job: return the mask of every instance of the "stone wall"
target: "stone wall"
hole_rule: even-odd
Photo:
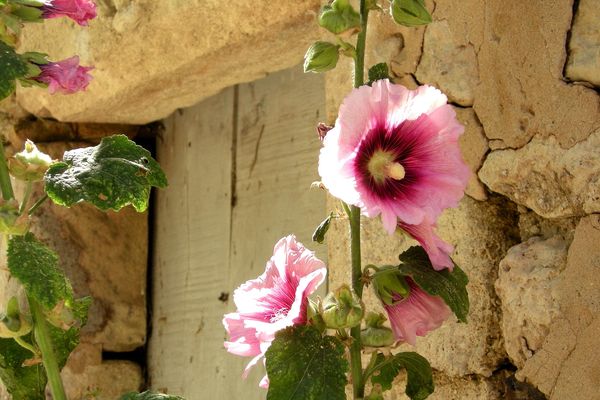
[[[424,29],[397,28],[388,18],[374,14],[371,19],[368,64],[387,61],[397,81],[411,87],[421,83],[435,85],[448,95],[467,131],[461,140],[464,157],[474,173],[466,195],[457,209],[447,211],[440,220],[440,235],[455,246],[454,259],[470,276],[471,314],[467,325],[451,321],[429,336],[418,340],[417,350],[428,357],[438,373],[435,399],[600,399],[597,385],[600,380],[600,326],[597,319],[600,279],[596,276],[600,266],[600,209],[600,98],[598,92],[600,69],[598,20],[600,13],[595,0],[571,1],[520,1],[438,0],[429,3],[435,21]],[[402,236],[387,237],[378,221],[363,221],[362,237],[368,242],[363,251],[363,263],[394,263],[400,251],[413,242]],[[338,221],[329,236],[333,287],[348,278],[349,253],[346,221]],[[331,123],[351,81],[351,66],[348,62],[327,76],[328,116]],[[405,399],[400,388],[390,398]],[[330,209],[338,207],[338,200],[330,199]]]
[[[416,348],[432,361],[438,387],[433,399],[600,399],[600,329],[598,311],[600,252],[600,56],[599,9],[596,0],[429,0],[435,22],[424,28],[404,28],[394,25],[389,17],[373,13],[370,20],[368,64],[387,61],[396,82],[412,87],[424,83],[435,85],[448,95],[467,131],[460,141],[466,160],[474,172],[465,197],[457,208],[446,212],[440,222],[440,235],[456,246],[454,257],[470,276],[471,314],[467,325],[451,321],[427,338],[420,339]],[[108,0],[101,2],[100,17],[87,32],[73,28],[69,22],[56,20],[27,30],[22,48],[44,50],[60,58],[79,52],[84,63],[96,65],[95,81],[87,93],[65,98],[50,97],[38,89],[19,91],[18,101],[28,112],[65,121],[144,123],[167,116],[178,107],[188,106],[235,83],[253,80],[269,72],[298,64],[307,45],[321,34],[313,21],[321,1],[276,2],[230,2],[192,0],[171,2]],[[378,220],[363,221],[364,262],[387,263],[395,261],[400,250],[411,244],[406,237],[385,235]],[[336,222],[329,235],[330,286],[335,287],[348,274],[347,231],[343,221]],[[327,119],[333,123],[338,107],[351,86],[351,65],[346,59],[325,80]],[[77,232],[73,248],[81,247],[87,237]],[[390,399],[404,399],[401,381]],[[69,135],[56,140],[80,140],[70,124]],[[108,325],[90,337],[110,337]],[[131,343],[139,344],[143,333],[134,331]],[[100,297],[108,295],[114,288],[99,288]],[[73,227],[67,220],[61,227],[63,234]],[[338,203],[330,198],[328,209],[335,209]],[[128,347],[114,342],[114,351]],[[191,23],[180,24],[183,14]],[[18,115],[18,108],[11,107],[11,114]],[[81,260],[82,265],[92,265],[90,260]],[[140,301],[134,296],[126,302]]]

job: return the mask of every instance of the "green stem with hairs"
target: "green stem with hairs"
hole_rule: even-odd
[[[53,399],[54,400],[67,400],[63,384],[60,375],[60,370],[45,317],[42,306],[30,297],[29,300],[30,309],[32,314],[34,326],[34,336],[37,344],[41,352],[43,365],[46,372]]]
[[[0,188],[3,197],[6,201],[10,200],[14,198],[14,194],[10,178],[7,162],[5,154],[4,146],[2,138],[0,138]]]
[[[360,222],[360,208],[352,206],[347,211],[349,216],[350,228],[352,270],[352,287],[356,294],[362,299],[363,285],[361,259]],[[352,343],[350,347],[351,375],[352,375],[353,395],[354,399],[364,399],[365,384],[362,366],[362,359],[361,329],[360,325],[351,329]],[[361,0],[360,5],[361,27],[357,40],[354,74],[354,87],[357,88],[364,84],[364,65],[368,15],[369,11],[367,7],[366,0]]]

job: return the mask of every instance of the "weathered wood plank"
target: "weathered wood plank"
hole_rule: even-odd
[[[310,184],[318,179],[317,161],[320,144],[314,128],[325,111],[324,80],[320,75],[304,74],[300,67],[276,73],[254,83],[239,85],[239,125],[237,141],[236,200],[233,210],[230,277],[229,286],[231,291],[245,280],[256,277],[264,271],[265,264],[272,254],[274,244],[285,235],[295,233],[299,240],[312,249],[317,249],[320,257],[325,257],[325,247],[311,243],[312,232],[325,215],[325,193],[319,190],[310,189]],[[217,399],[243,398],[247,400],[264,399],[264,391],[257,392],[253,390],[264,373],[263,366],[258,366],[245,382],[238,379],[246,360],[233,360],[239,367],[225,370],[227,385],[217,389]]]
[[[228,274],[231,208],[231,149],[233,130],[234,89],[231,88],[191,108],[177,112],[166,121],[166,130],[158,145],[158,158],[169,178],[169,188],[158,193],[156,207],[153,291],[154,312],[152,317],[153,329],[150,342],[149,365],[152,386],[191,399],[214,398],[209,389],[225,382],[217,382],[219,369],[227,365],[229,357],[223,349],[224,334],[221,321],[227,305],[218,299],[222,291],[227,291]]]
[[[235,309],[232,299],[233,290],[246,280],[261,274],[277,239],[294,232],[301,241],[325,259],[326,249],[310,242],[311,233],[325,215],[325,193],[318,190],[310,190],[310,183],[318,179],[316,166],[320,144],[314,132],[315,123],[322,118],[325,107],[323,78],[317,75],[304,75],[299,68],[275,74],[255,83],[240,85],[237,94],[231,89],[169,118],[165,135],[159,146],[158,156],[170,179],[170,188],[158,194],[154,265],[154,300],[153,331],[150,344],[150,374],[152,387],[197,400],[210,399],[264,399],[265,391],[256,386],[264,373],[260,365],[245,382],[240,377],[248,360],[228,354],[223,347],[225,333],[221,323],[223,314]],[[227,303],[218,299],[222,291],[230,295]]]

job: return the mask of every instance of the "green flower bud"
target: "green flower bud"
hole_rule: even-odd
[[[23,151],[16,154],[9,159],[9,169],[11,174],[16,178],[21,180],[34,182],[42,180],[46,171],[52,162],[52,160],[50,156],[38,150],[37,146],[32,141],[27,140]]]
[[[366,396],[364,400],[384,400],[382,388],[380,384],[374,384],[369,395]]]
[[[332,4],[323,7],[318,21],[320,26],[335,34],[340,34],[349,30],[356,30],[360,29],[360,14],[356,12],[348,0],[334,0]]]
[[[365,346],[374,347],[380,347],[391,346],[396,340],[392,330],[382,325],[386,320],[385,316],[380,313],[369,312],[365,319],[368,328],[361,330],[361,341]]]
[[[6,314],[0,314],[0,338],[14,338],[23,336],[29,333],[32,328],[31,322],[20,312],[17,297],[12,297],[8,303]]]
[[[387,305],[391,305],[398,301],[398,295],[403,298],[407,297],[410,292],[410,289],[404,277],[401,275],[396,267],[389,267],[381,270],[374,275],[372,281],[374,290],[383,303]]]
[[[304,68],[304,72],[317,72],[315,73],[325,72],[332,69],[336,66],[339,59],[339,50],[340,46],[327,42],[317,41],[308,49],[305,55]]]
[[[352,291],[348,285],[343,285],[334,292],[330,293],[324,300],[322,306],[322,317],[327,327],[331,329],[337,329],[350,328],[359,325],[364,314],[363,306],[359,297]]]

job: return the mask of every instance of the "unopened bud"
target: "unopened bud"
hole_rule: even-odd
[[[322,316],[327,328],[336,329],[350,328],[359,325],[364,314],[363,306],[359,297],[352,291],[348,285],[343,285],[334,292],[331,293],[324,299],[322,307]]]
[[[308,302],[307,316],[310,323],[321,332],[325,331],[326,327],[325,323],[319,311],[320,305],[320,299],[318,299],[318,303],[315,303],[313,300],[309,299]]]
[[[35,182],[36,181],[41,181],[46,171],[52,162],[52,160],[50,156],[40,151],[32,141],[27,140],[23,151],[16,153],[13,157],[9,158],[9,168],[11,175],[20,180]]]
[[[304,72],[317,72],[315,73],[325,72],[335,68],[339,59],[339,50],[340,46],[327,42],[317,41],[308,49],[305,55],[304,68]]]

